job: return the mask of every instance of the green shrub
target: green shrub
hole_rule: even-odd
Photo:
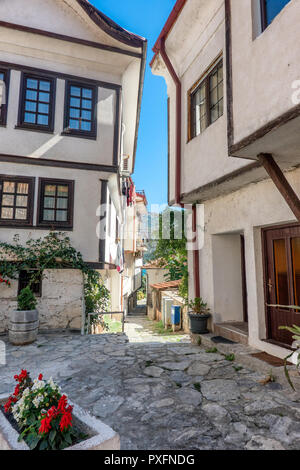
[[[18,310],[20,311],[24,311],[35,310],[37,302],[37,300],[30,288],[28,285],[27,287],[23,288],[20,292],[17,299],[18,301]]]

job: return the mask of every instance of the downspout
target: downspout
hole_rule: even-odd
[[[166,52],[165,45],[165,38],[163,37],[160,41],[159,51],[164,62],[175,84],[176,88],[176,165],[175,188],[175,204],[180,205],[181,193],[181,126],[182,122],[181,89],[181,82],[178,76],[175,71],[173,66]]]
[[[181,82],[166,52],[165,45],[165,38],[163,37],[160,41],[159,51],[164,62],[176,86],[176,165],[175,188],[175,203],[182,207],[181,200],[181,148],[182,110],[182,91]],[[200,297],[200,285],[199,262],[199,250],[193,250],[193,260],[194,282],[194,289],[195,297]],[[193,232],[196,233],[194,242],[197,243],[197,206],[194,204],[192,211],[192,224]]]
[[[199,262],[199,250],[194,248],[193,252],[194,282],[194,289],[195,297],[199,298],[200,296],[200,283]],[[193,232],[195,235],[193,242],[195,244],[197,244],[197,205],[193,205],[192,212],[192,228]]]

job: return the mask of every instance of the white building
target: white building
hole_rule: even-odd
[[[204,205],[204,245],[201,251],[189,252],[190,297],[201,296],[207,301],[213,313],[211,328],[219,334],[242,341],[276,356],[284,357],[292,341],[290,333],[277,329],[281,325],[300,324],[300,312],[290,306],[300,306],[300,182],[299,123],[300,119],[299,90],[300,69],[297,46],[300,39],[300,2],[296,0],[178,0],[154,48],[153,73],[164,77],[168,86],[169,111],[169,204],[193,204],[194,224],[198,224],[198,233],[203,230],[198,203]]]
[[[6,87],[1,108],[0,147],[0,241],[11,242],[15,233],[19,234],[21,244],[30,238],[44,237],[50,230],[68,232],[74,247],[81,252],[85,261],[102,272],[112,293],[112,310],[119,310],[123,307],[122,288],[122,275],[116,270],[122,261],[124,228],[128,206],[122,202],[122,187],[128,185],[128,179],[134,170],[147,45],[146,40],[121,28],[86,0],[0,0],[0,79],[4,81]],[[101,203],[108,206],[106,213],[100,210]],[[104,239],[99,239],[97,232],[106,233]]]

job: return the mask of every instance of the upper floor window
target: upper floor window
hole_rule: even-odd
[[[0,125],[4,126],[6,125],[7,113],[8,90],[9,75],[9,71],[5,70],[0,70]]]
[[[191,139],[197,136],[202,132],[210,125],[223,115],[223,59],[191,90],[190,95],[190,121],[189,138]]]
[[[39,225],[50,227],[72,228],[73,224],[73,205],[74,183],[73,181],[65,180],[61,180],[45,179],[40,179],[39,198],[39,212],[38,217]]]
[[[51,78],[47,78],[35,76],[36,75],[23,74],[22,88],[19,119],[19,127],[39,130],[53,132],[54,128],[54,112],[55,90],[55,81]]]
[[[0,175],[0,225],[32,225],[32,213],[34,185],[34,178],[3,176]]]
[[[66,83],[65,125],[64,134],[68,135],[85,137],[96,138],[97,119],[96,118],[97,88],[93,86],[81,84],[76,82],[69,82]]]
[[[261,0],[262,22],[262,30],[265,30],[285,6],[286,4],[290,2],[290,0]]]

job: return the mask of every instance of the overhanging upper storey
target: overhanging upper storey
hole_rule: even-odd
[[[300,18],[300,3],[296,0],[275,1],[253,0],[244,3],[237,0],[226,0],[227,46],[229,57],[229,68],[227,77],[228,97],[228,125],[229,155],[257,160],[257,155],[264,153],[272,154],[283,169],[300,164],[300,135],[299,131],[300,121],[300,70],[298,49],[294,46],[300,42],[299,22]]]

